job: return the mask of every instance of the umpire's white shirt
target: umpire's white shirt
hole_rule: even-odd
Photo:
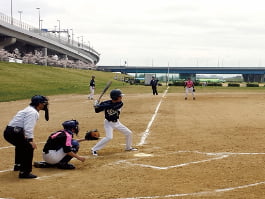
[[[33,134],[36,123],[39,118],[39,113],[33,106],[29,106],[24,109],[18,112],[9,123],[8,126],[16,127],[20,127],[24,129],[25,137],[29,139],[32,138],[32,139],[34,138],[34,134]]]

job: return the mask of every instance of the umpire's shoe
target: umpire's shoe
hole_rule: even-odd
[[[19,174],[19,178],[29,179],[36,178],[37,178],[37,176],[33,174],[25,172],[20,172]]]

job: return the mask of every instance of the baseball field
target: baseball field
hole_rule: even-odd
[[[151,92],[141,93],[134,93],[128,92],[123,99],[125,105],[122,111],[120,121],[134,132],[133,143],[140,150],[132,152],[124,152],[124,136],[118,132],[114,132],[114,138],[108,145],[99,152],[99,156],[95,157],[90,154],[90,149],[98,141],[87,141],[81,143],[79,154],[86,157],[86,161],[83,163],[74,159],[70,162],[76,166],[76,170],[61,170],[54,168],[33,168],[33,173],[40,176],[36,179],[18,179],[18,172],[12,171],[14,159],[14,148],[1,137],[0,142],[0,150],[1,154],[0,175],[1,180],[0,193],[0,198],[27,199],[33,199],[104,198],[118,199],[125,198],[135,199],[146,198],[164,198],[203,199],[218,198],[223,199],[264,198],[265,192],[265,149],[264,145],[265,141],[264,131],[265,127],[265,97],[263,89],[247,90],[235,89],[231,91],[219,89],[196,89],[196,100],[192,100],[190,96],[188,100],[184,100],[183,88],[160,87],[158,96],[153,96]],[[54,131],[61,129],[61,122],[70,119],[77,119],[80,124],[80,130],[79,137],[83,137],[87,130],[97,128],[104,138],[103,122],[104,118],[103,112],[96,114],[93,109],[93,101],[87,99],[87,95],[72,94],[50,96],[50,121],[46,122],[44,118],[44,113],[40,111],[40,118],[35,129],[35,140],[39,148],[34,152],[34,161],[42,161],[42,148],[49,134]],[[0,125],[1,133],[9,121],[17,112],[29,104],[29,100],[20,100],[0,103],[1,116]],[[108,93],[102,99],[108,99]]]

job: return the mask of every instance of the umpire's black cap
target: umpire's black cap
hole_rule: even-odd
[[[40,102],[41,103],[46,103],[44,104],[48,105],[48,98],[44,96],[40,95],[36,95],[31,98],[31,102],[30,105],[33,106],[38,106]]]

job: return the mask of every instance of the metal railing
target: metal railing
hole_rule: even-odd
[[[71,41],[69,38],[69,34],[67,31],[67,37],[63,36],[65,35],[60,35],[60,37],[50,32],[48,32],[45,30],[38,30],[40,29],[33,26],[27,24],[22,21],[12,18],[0,12],[0,24],[1,22],[1,21],[17,27],[27,31],[31,32],[36,33],[42,36],[52,40],[58,42],[71,48],[73,48],[77,50],[83,50],[89,52],[98,56],[99,58],[100,54],[98,52],[89,46],[83,43],[78,42],[72,39]]]

